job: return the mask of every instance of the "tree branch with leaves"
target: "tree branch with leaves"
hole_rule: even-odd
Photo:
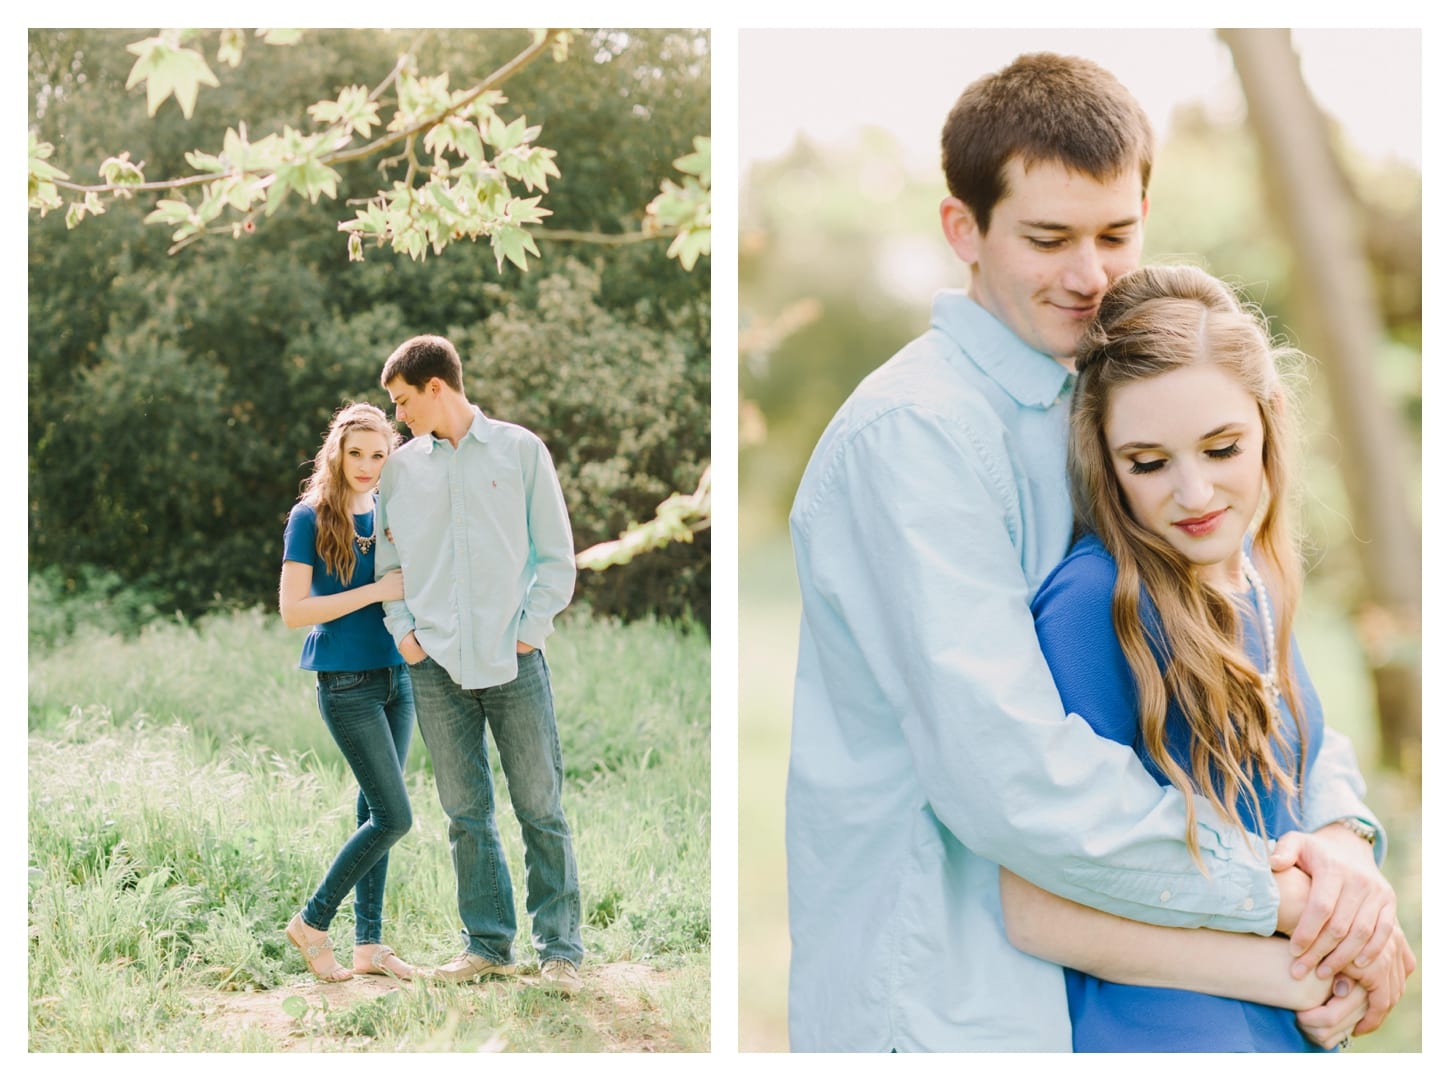
[[[404,176],[365,198],[355,216],[339,222],[352,260],[363,260],[366,244],[385,245],[420,260],[459,239],[487,240],[501,270],[505,261],[527,270],[529,255],[539,257],[535,228],[552,212],[541,205],[550,177],[559,177],[555,151],[536,142],[543,130],[521,116],[508,120],[498,112],[508,101],[499,88],[511,77],[546,54],[562,62],[578,30],[539,29],[521,51],[476,84],[457,91],[449,87],[450,74],[424,75],[418,71],[414,45],[375,87],[350,86],[307,107],[315,130],[285,127],[253,141],[243,121],[227,130],[219,150],[187,153],[190,175],[151,182],[127,151],[111,155],[99,165],[100,184],[80,184],[52,160],[55,147],[28,133],[28,203],[43,216],[66,205],[68,227],[106,210],[108,200],[161,195],[145,222],[172,227],[173,253],[209,235],[254,232],[258,213],[270,218],[290,195],[339,200],[340,165],[398,151],[383,167],[404,167]],[[710,248],[709,139],[697,136],[693,150],[676,161],[685,181],[665,180],[643,219],[639,240],[671,237],[668,254],[688,269]],[[172,99],[189,120],[201,87],[220,84],[199,47],[202,31],[166,30],[126,47],[137,56],[126,87],[145,86],[148,116]],[[240,65],[248,37],[240,30],[218,32],[216,59],[232,67]],[[297,31],[257,30],[255,36],[269,46],[288,46],[300,39]],[[384,124],[383,108],[393,110]]]

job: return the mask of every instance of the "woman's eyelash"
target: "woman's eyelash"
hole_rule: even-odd
[[[1237,440],[1233,443],[1226,447],[1212,449],[1207,451],[1208,456],[1218,459],[1228,459],[1241,453],[1241,448]]]

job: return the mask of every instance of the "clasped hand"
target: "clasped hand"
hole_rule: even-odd
[[[1417,963],[1397,923],[1395,892],[1374,863],[1372,848],[1344,828],[1332,825],[1313,834],[1291,833],[1281,837],[1269,861],[1281,889],[1280,930],[1289,930],[1291,945],[1297,956],[1291,971],[1297,979],[1313,971],[1321,978],[1342,974],[1335,982],[1336,994],[1320,1007],[1298,1014],[1300,1029],[1323,1046],[1332,1046],[1348,1034],[1364,1035],[1378,1028],[1402,994],[1405,982]]]

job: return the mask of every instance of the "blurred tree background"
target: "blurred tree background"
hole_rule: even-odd
[[[1311,354],[1295,381],[1305,422],[1303,523],[1308,572],[1306,597],[1296,630],[1331,723],[1352,737],[1370,784],[1370,801],[1392,832],[1386,871],[1400,894],[1402,924],[1417,950],[1420,944],[1419,561],[1421,398],[1421,175],[1416,166],[1363,156],[1331,117],[1311,114],[1330,174],[1317,180],[1335,196],[1314,221],[1352,243],[1346,262],[1363,263],[1369,336],[1351,368],[1331,355],[1315,314],[1324,301],[1300,233],[1262,141],[1268,120],[1251,108],[1233,116],[1205,106],[1185,106],[1158,133],[1144,261],[1193,261],[1235,284],[1265,311],[1276,334]],[[878,127],[862,129],[849,145],[799,137],[789,151],[742,173],[740,221],[740,835],[741,1047],[756,1050],[784,1050],[789,937],[785,909],[783,802],[799,606],[785,520],[801,473],[819,433],[858,381],[926,327],[933,291],[966,286],[966,274],[939,236],[937,206],[945,192],[939,170],[912,170],[897,135]],[[1342,399],[1375,404],[1392,427],[1367,485],[1388,488],[1394,510],[1365,519],[1347,478],[1364,464],[1365,449],[1348,429]],[[1420,1050],[1419,975],[1383,1030],[1355,1044],[1362,1050]],[[1413,607],[1394,607],[1370,569],[1376,552],[1408,549],[1414,577]],[[1299,79],[1284,31],[1281,51],[1271,62],[1284,78]],[[961,86],[998,63],[962,74]],[[1289,179],[1287,191],[1301,193],[1306,180]]]
[[[170,230],[141,222],[152,200],[122,201],[70,231],[61,212],[31,216],[28,251],[29,556],[32,571],[63,587],[107,583],[182,615],[273,601],[283,525],[334,409],[350,399],[390,406],[377,376],[390,350],[414,333],[445,333],[460,347],[468,393],[488,414],[533,428],[552,450],[570,509],[577,549],[614,538],[672,493],[694,490],[709,459],[709,259],[688,271],[664,254],[669,237],[627,245],[563,238],[639,232],[644,209],[711,121],[709,42],[705,30],[590,30],[575,38],[566,60],[536,62],[508,79],[501,114],[540,125],[560,171],[544,201],[553,214],[535,234],[542,254],[525,273],[507,262],[499,269],[487,244],[460,241],[419,262],[386,248],[368,248],[365,263],[349,263],[339,204],[294,198],[237,238],[209,238],[168,257]],[[238,68],[218,67],[220,86],[203,88],[188,121],[172,101],[147,118],[145,92],[124,88],[135,57],[125,48],[148,31],[66,29],[29,31],[29,129],[56,149],[50,161],[83,183],[106,156],[127,150],[152,179],[188,175],[187,150],[215,145],[240,118],[255,137],[305,123],[306,106],[352,84],[375,86],[411,48],[423,72],[448,72],[459,89],[494,71],[529,42],[528,31],[317,31],[285,49],[251,45]],[[601,573],[580,575],[577,601],[603,615],[709,618],[709,532]],[[385,184],[377,159],[339,165],[345,193]]]

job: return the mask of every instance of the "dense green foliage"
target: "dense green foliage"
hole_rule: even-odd
[[[666,239],[618,247],[539,239],[542,254],[526,272],[497,265],[487,246],[462,242],[419,263],[383,248],[349,264],[336,206],[293,198],[240,239],[209,239],[168,257],[169,230],[141,224],[148,207],[121,203],[68,231],[61,213],[31,217],[29,240],[29,542],[32,567],[54,567],[64,583],[94,567],[191,616],[214,607],[268,602],[275,589],[282,526],[333,410],[349,399],[389,404],[376,376],[392,347],[415,333],[446,333],[460,345],[469,395],[489,414],[533,427],[551,448],[568,499],[578,548],[612,538],[674,491],[691,491],[708,459],[709,258],[687,272],[665,256]],[[138,31],[62,30],[30,32],[31,129],[56,148],[52,162],[83,183],[106,156],[126,151],[154,178],[187,174],[186,150],[215,143],[241,119],[255,138],[303,120],[306,105],[352,84],[375,85],[413,45],[422,71],[449,71],[454,87],[482,78],[519,50],[524,31],[382,32],[320,31],[285,49],[251,44],[241,65],[201,92],[189,122],[171,102],[147,119],[144,92],[124,90]],[[509,80],[500,113],[540,125],[563,174],[550,184],[548,228],[613,234],[638,229],[644,208],[709,123],[709,62],[703,34],[658,30],[585,34],[562,63],[541,60]],[[704,536],[599,574],[582,573],[577,597],[602,614],[708,617],[709,540]],[[377,160],[340,166],[343,176],[374,182]]]
[[[311,676],[295,669],[302,634],[257,610],[182,621],[154,621],[130,639],[86,625],[54,648],[32,644],[29,713],[28,913],[29,1049],[33,1051],[273,1051],[284,996],[297,995],[316,1008],[319,989],[282,932],[351,830],[356,785],[317,714]],[[709,640],[699,626],[580,618],[564,617],[549,646],[566,774],[563,800],[575,838],[583,902],[584,991],[568,1002],[541,993],[530,976],[486,987],[415,985],[345,1009],[310,1011],[294,1028],[314,1049],[466,1051],[501,1045],[511,1050],[703,1050],[708,1047],[710,926]],[[457,951],[457,915],[446,820],[437,803],[426,746],[416,736],[406,773],[415,826],[392,851],[384,916],[386,940],[416,964],[438,964]],[[500,828],[520,904],[519,959],[530,962],[520,834],[494,754]],[[268,1003],[275,1024],[249,1032],[227,1023],[227,1010],[239,1002]],[[628,964],[652,975],[624,1005],[612,995],[609,968]],[[345,964],[353,931],[351,905],[341,908],[330,932]]]

